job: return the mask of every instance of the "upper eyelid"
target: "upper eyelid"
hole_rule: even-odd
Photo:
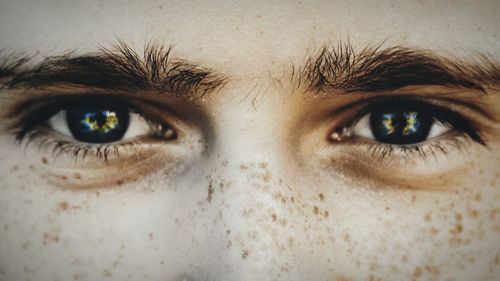
[[[333,115],[338,115],[346,111],[356,107],[367,108],[367,107],[363,105],[376,103],[385,100],[396,99],[407,100],[410,102],[415,101],[437,107],[445,109],[450,106],[455,105],[474,112],[479,114],[483,117],[496,123],[496,118],[488,111],[472,102],[468,102],[459,98],[448,97],[444,96],[426,96],[410,94],[391,94],[389,95],[380,95],[369,97],[364,97],[350,103],[344,104],[339,107],[334,109],[330,114]]]

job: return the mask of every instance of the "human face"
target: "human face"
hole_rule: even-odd
[[[132,1],[27,1],[1,2],[0,23],[0,50],[4,50],[0,78],[0,110],[2,129],[0,136],[0,280],[455,280],[498,280],[500,276],[500,210],[499,103],[498,87],[500,68],[496,61],[499,53],[500,7],[497,1],[472,2],[298,1]],[[82,120],[101,129],[100,135],[89,135],[78,127]],[[89,113],[109,118],[98,122],[82,117]],[[402,136],[410,129],[421,133],[413,138]],[[20,65],[14,64],[26,56],[30,58]]]

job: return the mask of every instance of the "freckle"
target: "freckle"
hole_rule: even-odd
[[[345,241],[349,241],[350,239],[350,235],[346,233],[345,235],[344,233],[343,240]]]
[[[422,274],[422,269],[419,267],[417,267],[414,272],[413,275],[413,277],[417,278],[421,276]]]
[[[72,176],[76,179],[81,179],[81,174],[77,173],[76,173]]]
[[[292,197],[290,197],[291,202],[294,203],[295,203],[295,199],[292,195]]]
[[[431,235],[435,235],[438,234],[438,230],[436,228],[432,227],[430,231]]]
[[[249,252],[247,250],[243,250],[242,253],[242,259],[246,259],[249,255]]]
[[[213,187],[211,182],[210,181],[208,188],[207,202],[208,201],[210,203],[213,197],[213,191],[214,193]]]
[[[474,200],[480,202],[482,197],[481,194],[479,194],[479,193],[475,195]]]
[[[430,222],[432,219],[432,212],[427,213],[424,217],[424,219],[426,222]]]
[[[439,269],[438,267],[433,265],[428,265],[428,264],[424,266],[424,267],[426,271],[431,273],[435,275],[438,274],[439,274]]]
[[[125,182],[122,180],[117,180],[115,184],[117,185],[121,185]]]
[[[496,212],[498,211],[494,210],[491,210],[489,216],[490,220],[495,221],[496,219]]]
[[[62,202],[61,202],[56,205],[58,210],[60,210],[64,211],[68,210],[69,206],[68,202],[64,201]]]
[[[458,213],[457,212],[455,216],[456,220],[461,221],[462,219],[462,214]]]
[[[467,211],[469,212],[467,213],[469,217],[473,218],[477,218],[478,216],[478,211],[473,209]]]
[[[319,192],[319,196],[318,194],[320,201],[324,201],[324,194],[320,193]]]
[[[313,209],[314,214],[317,214],[315,215],[319,214],[319,208],[316,206],[314,206]]]
[[[271,175],[268,171],[267,173],[263,174],[262,177],[264,181],[264,182],[268,183],[270,181]]]
[[[267,168],[268,167],[268,163],[266,162],[262,162],[258,163],[258,166],[263,169]]]
[[[411,199],[411,203],[414,204],[416,201],[416,197],[417,199],[416,195],[412,195]]]
[[[58,242],[59,240],[59,236],[57,234],[55,235],[50,234],[45,232],[43,236],[43,244],[46,245],[49,243],[47,242]]]
[[[327,211],[324,212],[324,217],[327,218],[329,217],[329,212]]]
[[[495,188],[497,186],[496,182],[496,178],[492,178],[494,179],[491,179],[489,183],[490,185],[490,186]]]
[[[273,212],[272,217],[273,222],[276,222],[277,218],[276,213],[275,215]]]
[[[454,234],[460,234],[463,230],[463,225],[461,223],[457,223],[459,224],[456,224],[455,229],[451,231],[453,235]]]
[[[112,275],[112,273],[108,270],[105,269],[103,272],[103,274],[106,278],[110,278]]]
[[[496,265],[500,265],[500,251],[495,255],[494,260],[494,262]]]
[[[403,262],[407,262],[408,258],[407,256],[403,255],[401,258],[401,259]]]
[[[47,164],[48,162],[48,160],[44,157],[42,157],[41,160],[43,164]]]
[[[153,240],[154,237],[152,232],[150,232],[149,235],[149,239],[152,240]]]
[[[26,242],[21,245],[23,250],[26,250],[29,246],[29,242]]]
[[[100,192],[98,191],[97,190],[95,194],[97,195],[95,196],[100,196]]]
[[[16,165],[14,166],[12,166],[10,170],[13,171],[17,171],[18,170],[18,166]]]

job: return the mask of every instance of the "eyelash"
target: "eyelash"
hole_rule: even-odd
[[[30,105],[26,106],[28,110],[11,128],[15,131],[15,138],[17,143],[27,146],[35,140],[39,141],[38,147],[41,149],[50,150],[55,159],[62,154],[71,155],[75,161],[80,159],[84,160],[88,155],[93,155],[98,159],[107,162],[110,157],[118,157],[121,150],[126,149],[132,151],[145,143],[147,139],[152,140],[156,139],[164,127],[174,128],[168,124],[155,120],[123,99],[115,98],[111,100],[122,102],[128,106],[130,113],[138,113],[150,124],[151,134],[141,138],[127,141],[121,141],[114,143],[96,144],[80,143],[76,141],[66,140],[61,140],[60,137],[55,137],[49,132],[49,128],[45,126],[49,119],[58,112],[68,107],[70,103],[83,99],[90,100],[104,100],[108,99],[107,97],[91,96],[75,96],[77,97],[54,98],[57,102],[51,103],[38,102],[42,105],[34,105],[35,109],[29,110]]]
[[[461,114],[455,111],[418,98],[396,97],[380,97],[362,101],[361,109],[342,126],[338,127],[334,131],[350,129],[364,116],[369,113],[377,106],[384,103],[411,103],[416,104],[440,116],[434,120],[450,126],[454,130],[455,134],[442,140],[436,140],[432,142],[412,145],[398,145],[361,141],[349,135],[348,140],[357,144],[364,144],[368,152],[373,158],[382,160],[391,156],[396,153],[405,160],[418,156],[425,160],[430,156],[435,156],[439,153],[447,155],[450,148],[461,150],[465,149],[468,141],[472,140],[482,145],[486,146],[476,126]],[[54,98],[59,101],[52,103],[39,105],[35,110],[28,110],[12,128],[16,130],[15,136],[18,143],[25,142],[26,146],[34,140],[39,140],[39,148],[51,149],[51,153],[56,157],[62,154],[68,154],[73,156],[75,160],[80,158],[84,159],[88,155],[92,155],[107,162],[110,156],[117,157],[122,149],[132,150],[145,143],[144,139],[105,144],[84,144],[73,141],[57,139],[43,126],[54,114],[63,109],[72,100],[82,99],[84,97],[73,97],[69,98]],[[148,115],[141,112],[137,112],[152,124],[152,140],[155,134],[154,128],[158,128],[157,124],[163,124],[146,117]],[[126,103],[131,111],[135,110],[128,101],[120,100]],[[101,98],[103,97],[85,97],[86,98]]]
[[[347,139],[350,143],[364,144],[368,152],[374,159],[383,160],[397,153],[399,157],[406,161],[416,156],[426,161],[430,155],[436,158],[438,154],[448,155],[450,148],[463,151],[471,141],[487,146],[480,133],[477,127],[463,115],[453,110],[432,103],[421,98],[391,96],[387,97],[377,97],[362,101],[361,109],[352,117],[347,120],[344,124],[334,129],[328,136],[328,142],[344,143]],[[446,137],[439,137],[438,140],[428,141],[419,144],[401,145],[389,144],[372,141],[361,140],[354,136],[350,135],[350,129],[355,126],[360,119],[369,114],[378,106],[389,103],[404,104],[402,103],[417,105],[417,107],[429,110],[438,117],[434,116],[434,122],[438,122],[454,130],[453,134]],[[346,136],[346,138],[334,139],[331,137],[336,131],[339,136]],[[347,107],[352,108],[349,104]]]
[[[381,161],[392,156],[396,153],[400,153],[399,157],[405,162],[407,162],[416,156],[425,161],[431,156],[436,160],[439,153],[447,157],[451,148],[461,151],[465,150],[470,139],[459,136],[455,136],[455,138],[437,142],[418,145],[406,146],[401,146],[385,144],[369,144],[367,149],[373,158]]]

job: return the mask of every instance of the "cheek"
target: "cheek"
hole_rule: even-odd
[[[349,214],[339,227],[343,232],[340,236],[340,241],[331,248],[348,255],[337,256],[338,259],[353,265],[366,276],[381,278],[391,276],[396,280],[403,280],[409,276],[434,279],[470,279],[481,276],[485,279],[494,276],[499,253],[497,244],[500,237],[499,221],[496,214],[499,210],[497,203],[498,191],[495,196],[487,197],[488,189],[486,186],[482,192],[459,191],[455,193],[409,192],[405,195],[388,193],[380,194],[367,192],[364,196],[359,196],[354,200],[350,200],[352,206],[359,204],[366,207],[344,212]]]
[[[143,279],[167,276],[201,279],[226,277],[235,281],[243,275],[264,280],[270,277],[308,281],[312,276],[316,280],[350,278],[356,279],[385,278],[404,280],[409,276],[432,279],[483,276],[494,274],[499,258],[497,243],[500,232],[498,201],[499,195],[496,186],[490,184],[496,173],[485,172],[479,186],[468,186],[455,192],[404,191],[396,192],[391,189],[372,189],[356,186],[337,179],[306,176],[267,162],[230,163],[222,161],[207,168],[196,167],[170,185],[162,180],[147,182],[143,180],[108,190],[64,191],[40,184],[41,173],[35,165],[26,164],[2,168],[2,173],[8,175],[0,185],[2,189],[0,221],[2,242],[0,269],[12,275],[50,276],[54,270],[60,270],[59,275],[71,280],[74,276],[98,279],[103,277]]]

